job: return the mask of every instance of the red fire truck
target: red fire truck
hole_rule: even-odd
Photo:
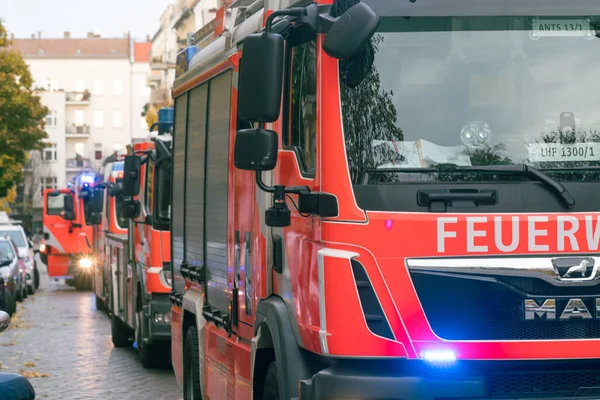
[[[114,154],[106,160],[104,168],[104,184],[97,186],[94,191],[94,202],[99,204],[97,212],[100,214],[100,224],[95,226],[94,233],[94,243],[95,265],[93,277],[96,306],[98,310],[104,310],[110,314],[111,308],[109,288],[110,272],[110,258],[106,256],[107,234],[117,235],[126,235],[128,220],[118,217],[117,206],[119,197],[114,195],[121,191],[123,174],[123,160],[125,155]]]
[[[170,173],[172,108],[164,108],[159,111],[158,134],[152,133],[149,141],[133,144],[131,155],[125,157],[123,185],[119,194],[122,205],[119,217],[128,222],[128,235],[117,239],[109,236],[107,254],[111,254],[112,258],[111,266],[113,270],[110,291],[114,293],[112,317],[113,321],[112,336],[113,343],[118,347],[129,345],[133,336],[143,367],[149,367],[170,364],[171,308],[169,297],[171,290],[170,244],[170,222],[171,178]]]
[[[600,140],[594,90],[600,18],[596,2],[545,0],[395,0],[328,0],[313,4],[266,0],[220,8],[214,22],[189,38],[189,46],[179,56],[173,94],[175,103],[173,165],[172,263],[173,267],[172,362],[185,399],[539,399],[600,398],[598,360],[600,356],[600,204],[596,195],[600,177]]]
[[[98,184],[98,177],[93,173],[83,173],[74,177],[69,184],[67,189],[54,190],[50,189],[44,190],[43,197],[43,222],[44,238],[40,251],[43,260],[47,266],[49,278],[64,279],[67,284],[72,285],[81,290],[90,290],[92,283],[92,270],[94,265],[93,252],[93,226],[99,222],[99,214],[93,210],[94,206],[92,199],[94,187]]]

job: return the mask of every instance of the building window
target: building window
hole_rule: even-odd
[[[297,149],[301,155],[301,160],[300,164],[303,171],[311,174],[315,172],[316,146],[316,129],[317,125],[316,114],[316,72],[317,68],[316,47],[315,41],[310,41],[293,48],[292,70],[291,109],[291,145]]]
[[[140,117],[140,122],[139,120],[140,125],[140,129],[145,130],[149,130],[148,125],[146,120],[145,117]]]
[[[83,80],[78,79],[76,82],[75,89],[76,92],[83,92],[85,90],[84,85],[84,84]]]
[[[48,127],[56,127],[57,125],[57,111],[53,110],[51,110],[47,115],[45,119],[45,126]]]
[[[74,144],[74,148],[76,155],[83,157],[85,152],[85,143],[81,142],[78,142]]]
[[[49,189],[57,189],[57,178],[55,177],[43,177],[42,176],[41,181],[42,190]]]
[[[119,79],[114,79],[113,82],[113,95],[118,95],[116,96],[122,95],[123,91],[122,81]]]
[[[103,112],[100,110],[95,110],[93,113],[94,123],[94,127],[98,128],[102,128],[103,126]]]
[[[82,110],[76,110],[75,113],[75,125],[78,126],[83,126],[85,123],[85,112]]]
[[[42,160],[45,161],[56,161],[57,159],[57,145],[54,143],[45,143],[46,146],[42,152]]]
[[[102,160],[102,143],[95,143],[95,160]]]
[[[115,111],[113,111],[113,127],[117,128],[121,128],[122,126],[122,112],[117,110]]]
[[[96,80],[94,83],[94,95],[102,95],[103,93],[103,82],[100,80]]]

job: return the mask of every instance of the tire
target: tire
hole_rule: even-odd
[[[118,348],[122,347],[126,347],[131,345],[130,333],[130,329],[120,320],[114,315],[112,315],[111,320],[111,333],[113,345]]]
[[[99,312],[100,311],[104,310],[104,301],[96,295],[95,298],[95,302],[96,308]]]
[[[82,273],[77,275],[74,279],[74,285],[76,290],[81,291],[90,291],[92,288],[92,282],[91,275],[88,275]]]
[[[12,317],[13,315],[16,311],[16,300],[14,296],[7,290],[5,294],[5,306],[4,304],[5,309],[4,311],[10,315]]]
[[[40,277],[39,272],[37,267],[37,263],[35,263],[34,266],[34,289],[37,291],[39,287],[40,283]]]
[[[136,326],[137,328],[135,338],[136,336],[136,341],[138,353],[142,364],[144,368],[154,368],[158,366],[160,361],[159,357],[163,354],[155,348],[158,346],[144,343],[144,338],[143,331],[144,333],[143,320],[144,320],[143,311],[138,311],[136,314]]]
[[[35,292],[34,286],[31,286],[27,285],[27,291],[28,295],[33,295]]]
[[[27,298],[28,296],[28,287],[26,283],[27,282],[23,282],[22,287],[22,296],[23,300]]]
[[[194,324],[187,329],[185,339],[183,351],[184,352],[183,369],[183,396],[184,400],[202,400],[200,388],[200,376],[199,371],[200,365],[199,346],[197,329]]]
[[[263,394],[263,400],[279,400],[279,390],[277,369],[275,360],[268,367],[266,376],[264,389]]]
[[[23,291],[21,286],[17,288],[16,295],[16,301],[21,302],[23,301]]]

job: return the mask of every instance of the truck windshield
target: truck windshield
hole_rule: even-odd
[[[50,215],[60,215],[61,213],[64,209],[64,198],[62,194],[61,194],[57,196],[52,196],[48,195],[46,199],[47,214]]]
[[[383,16],[378,31],[371,40],[375,62],[366,77],[356,88],[346,85],[345,70],[341,67],[341,99],[346,149],[351,178],[354,184],[365,183],[364,176],[370,173],[388,177],[383,181],[439,180],[439,176],[424,176],[418,169],[443,164],[452,164],[465,167],[511,164],[527,164],[552,175],[554,179],[565,181],[581,180],[595,181],[600,179],[600,152],[600,118],[596,98],[600,85],[597,74],[600,63],[600,16],[490,16],[458,17],[431,16],[395,17]],[[417,173],[377,173],[377,169],[396,169],[409,168]],[[461,179],[458,173],[449,179]]]

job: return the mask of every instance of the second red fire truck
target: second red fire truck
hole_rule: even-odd
[[[171,289],[170,245],[171,179],[170,175],[172,108],[163,108],[159,112],[158,133],[152,133],[149,140],[132,146],[130,155],[125,157],[122,187],[112,191],[110,214],[114,211],[119,227],[126,229],[125,233],[107,233],[105,265],[110,275],[108,283],[111,298],[112,340],[116,347],[128,346],[134,341],[144,367],[170,364],[171,313],[169,296]]]

